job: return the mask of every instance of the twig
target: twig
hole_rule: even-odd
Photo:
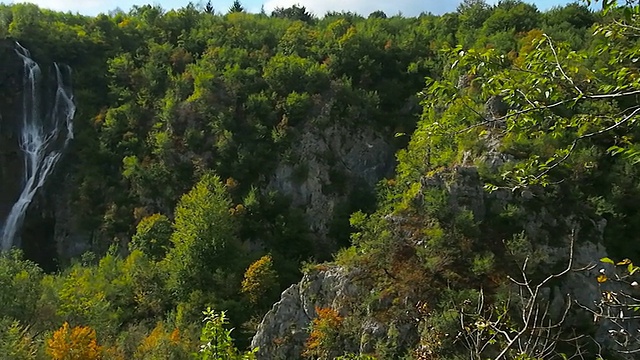
[[[565,79],[577,90],[580,95],[584,95],[581,89],[577,86],[575,84],[572,78],[567,75],[560,63],[557,52],[550,37],[546,34],[542,34],[546,38],[550,48],[554,56],[556,61],[556,65]]]

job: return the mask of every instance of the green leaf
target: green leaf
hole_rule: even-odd
[[[609,258],[607,257],[603,257],[605,258],[601,258],[600,261],[604,263],[615,264],[615,262]]]
[[[625,19],[627,22],[631,21],[632,13],[630,8],[629,7],[625,7],[624,10],[624,15]]]
[[[607,151],[608,152],[613,156],[621,153],[625,151],[625,149],[621,147],[617,146],[612,146],[608,148]]]

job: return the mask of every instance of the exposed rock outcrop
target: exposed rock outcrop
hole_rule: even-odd
[[[308,335],[307,329],[316,315],[314,307],[330,307],[346,317],[351,317],[351,322],[361,324],[357,335],[343,346],[344,352],[371,353],[374,349],[372,345],[388,340],[391,326],[407,345],[420,338],[419,327],[414,324],[394,324],[395,318],[383,323],[376,319],[368,309],[354,312],[354,301],[362,302],[373,289],[363,282],[353,281],[362,270],[328,266],[326,270],[305,275],[301,282],[286,290],[281,299],[264,318],[252,343],[253,347],[260,347],[259,359],[299,359]],[[487,221],[498,213],[508,204],[527,210],[516,225],[537,245],[530,249],[530,269],[546,276],[567,264],[569,252],[569,238],[554,231],[578,226],[575,214],[559,216],[557,209],[542,205],[528,206],[529,202],[536,201],[531,195],[515,194],[507,189],[489,193],[484,190],[482,181],[476,168],[472,166],[458,166],[422,178],[415,201],[422,202],[427,191],[437,189],[446,191],[449,205],[453,209],[465,209],[473,211],[475,221]],[[550,301],[553,317],[571,301],[573,309],[566,321],[567,326],[595,326],[595,338],[601,344],[615,349],[615,343],[611,337],[612,323],[605,320],[594,323],[588,311],[581,311],[579,304],[595,311],[604,291],[618,292],[626,285],[614,282],[600,284],[595,280],[603,267],[608,274],[614,271],[612,266],[598,265],[599,259],[608,256],[602,244],[606,220],[596,221],[579,235],[575,243],[573,268],[583,270],[571,272],[542,291],[542,301]],[[406,298],[406,312],[415,311],[415,305],[420,299]],[[402,215],[388,215],[391,224],[403,225]],[[630,330],[636,329],[636,325],[631,325]],[[381,302],[381,307],[389,306]]]
[[[378,342],[387,341],[390,331],[403,341],[411,337],[414,342],[418,338],[415,324],[400,324],[395,320],[382,322],[373,313],[392,307],[388,299],[380,299],[369,304],[361,316],[354,316],[355,309],[362,309],[362,305],[370,291],[359,279],[364,274],[356,268],[348,270],[338,266],[322,266],[307,273],[299,283],[293,285],[282,293],[281,298],[266,315],[260,325],[252,341],[252,348],[259,347],[258,360],[269,360],[301,359],[312,323],[317,316],[316,309],[330,308],[335,311],[347,321],[356,320],[356,332],[347,336],[342,336],[337,340],[341,343],[335,347],[340,350],[331,356],[335,357],[348,353],[371,353]]]
[[[300,359],[308,334],[308,329],[313,319],[317,316],[316,309],[329,307],[343,315],[348,314],[352,309],[350,305],[359,298],[363,290],[353,283],[353,278],[359,274],[357,270],[347,271],[340,267],[332,267],[321,271],[313,271],[305,275],[299,283],[293,285],[282,293],[281,298],[266,315],[260,325],[257,332],[252,341],[252,348],[259,347],[258,359]]]
[[[627,353],[630,349],[620,345],[625,343],[624,337],[636,338],[636,334],[640,331],[640,322],[636,317],[637,313],[632,310],[636,302],[633,298],[627,298],[621,294],[626,294],[638,298],[638,290],[625,281],[606,281],[602,284],[595,279],[602,275],[609,276],[615,278],[614,274],[618,271],[615,265],[599,262],[600,259],[609,257],[603,245],[590,242],[578,244],[574,252],[574,269],[582,269],[578,271],[573,271],[567,274],[559,285],[553,287],[551,302],[551,308],[557,318],[558,312],[570,304],[573,310],[567,319],[567,325],[578,328],[594,321],[595,328],[593,339],[606,350],[621,351],[616,358],[625,359],[637,359],[636,355],[632,353]]]
[[[23,67],[21,60],[14,51],[14,42],[7,39],[0,40],[0,190],[0,222],[4,221],[20,193],[22,167],[23,165],[19,155],[18,130],[18,121],[21,110],[21,106]]]
[[[371,192],[376,182],[385,176],[391,174],[395,163],[393,147],[379,134],[370,128],[356,133],[347,127],[335,124],[326,127],[310,121],[299,130],[299,135],[289,152],[296,159],[282,160],[276,169],[268,187],[277,191],[291,198],[293,206],[303,209],[312,234],[316,235],[317,245],[327,247],[330,225],[337,207],[341,203],[347,201],[354,190],[367,191],[362,187],[368,187]]]
[[[27,258],[35,261],[47,271],[56,270],[58,258],[76,256],[85,251],[88,236],[82,236],[82,241],[76,236],[70,237],[71,210],[70,197],[74,189],[70,189],[64,155],[61,161],[42,187],[36,193],[27,210],[21,230],[21,246]],[[15,51],[16,43],[10,39],[1,39],[0,44],[0,218],[0,227],[21,193],[23,184],[23,168],[24,164],[19,142],[23,108],[23,93],[25,69],[22,61]],[[51,74],[50,64],[42,67],[44,77],[42,90],[45,95],[40,108],[48,108],[52,100],[46,97],[55,95],[55,74]],[[56,239],[62,239],[68,241],[56,241]]]

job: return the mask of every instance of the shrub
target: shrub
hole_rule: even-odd
[[[134,355],[134,359],[172,359],[176,360],[189,358],[189,353],[185,343],[181,341],[180,331],[176,328],[169,332],[165,327],[163,323],[159,322],[153,330],[141,343],[136,350]]]
[[[53,360],[88,360],[101,359],[102,349],[97,343],[95,330],[89,327],[77,326],[70,329],[69,325],[66,321],[62,327],[55,331],[52,336],[47,342],[47,352]]]
[[[315,359],[330,359],[332,351],[335,347],[344,319],[334,310],[330,308],[316,308],[317,317],[312,322],[310,335],[305,345],[305,349],[302,355],[306,358]]]
[[[267,294],[278,288],[277,274],[273,268],[273,261],[271,255],[265,255],[249,266],[244,275],[244,279],[242,283],[242,292],[246,294],[252,304],[258,304],[261,299],[265,299]]]
[[[37,350],[37,346],[30,332],[28,327],[22,325],[17,321],[13,321],[9,323],[8,319],[2,319],[0,322],[0,327],[3,329],[0,332],[0,354],[2,354],[2,359],[7,360],[30,360],[36,358]]]
[[[253,360],[258,349],[257,348],[247,353],[240,353],[233,344],[233,340],[230,335],[232,331],[225,328],[228,323],[225,312],[218,313],[210,308],[203,312],[205,316],[204,320],[205,324],[201,333],[201,340],[202,344],[200,350],[200,359],[205,360]]]
[[[136,233],[132,238],[129,248],[132,251],[138,249],[155,260],[163,258],[170,243],[170,239],[172,231],[172,226],[170,221],[165,215],[157,214],[153,214],[142,219],[138,225],[136,231]]]

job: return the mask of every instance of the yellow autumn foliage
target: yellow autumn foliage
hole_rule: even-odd
[[[163,323],[159,322],[152,331],[141,343],[136,350],[134,355],[134,359],[160,359],[169,358],[173,359],[184,358],[188,355],[187,343],[181,340],[180,330],[176,328],[169,332],[165,327]]]
[[[251,302],[254,304],[258,303],[269,291],[277,287],[277,274],[273,268],[273,261],[271,255],[265,255],[250,265],[248,269],[246,270],[242,284],[242,292],[246,294]]]
[[[47,342],[47,353],[54,360],[96,360],[102,358],[102,348],[97,343],[95,330],[89,327],[77,326],[70,329],[69,325],[66,321],[61,328],[57,330]]]

